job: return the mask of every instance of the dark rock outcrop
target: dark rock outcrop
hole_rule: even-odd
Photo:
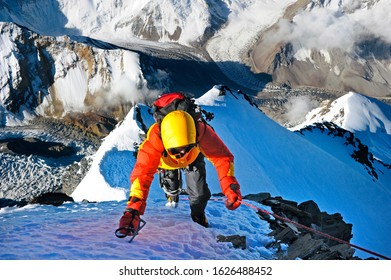
[[[64,193],[58,192],[54,192],[52,193],[45,193],[39,196],[34,198],[29,201],[25,200],[20,200],[20,201],[7,198],[0,198],[0,209],[6,207],[22,207],[27,205],[28,204],[39,204],[48,205],[59,206],[63,204],[65,202],[74,202],[73,198],[69,196]]]
[[[275,241],[268,245],[269,248],[275,248],[277,251],[276,255],[277,259],[334,260],[346,260],[357,259],[357,257],[353,257],[355,250],[350,246],[336,240],[337,239],[349,242],[352,237],[352,225],[344,222],[342,217],[339,213],[329,214],[320,210],[317,204],[313,201],[307,201],[300,204],[292,201],[285,200],[281,197],[271,197],[269,193],[250,194],[243,198],[255,201],[271,208],[271,213],[284,218],[284,220],[273,217],[266,212],[258,211],[259,217],[269,223],[272,231],[269,235],[274,237]],[[316,234],[317,231],[336,238],[330,239],[322,235]],[[314,230],[311,231],[297,225],[297,223]],[[294,222],[289,224],[288,220]]]
[[[48,205],[59,206],[63,204],[65,202],[74,202],[73,198],[63,193],[47,193],[40,195],[41,196],[35,198],[30,201],[30,204],[39,204]]]
[[[19,200],[21,201],[5,198],[1,198],[0,201],[0,210],[1,208],[10,207],[23,207],[27,205],[28,204],[37,204],[48,205],[59,206],[63,204],[65,202],[74,202],[73,198],[63,193],[57,192],[59,193],[45,193],[39,196],[34,198],[29,201],[25,200]]]
[[[28,156],[35,155],[43,157],[56,158],[68,156],[72,155],[76,153],[76,151],[73,147],[67,146],[61,143],[53,142],[48,142],[35,138],[28,137],[26,138],[9,138],[4,140],[0,140],[0,151],[5,152],[19,154]]]
[[[245,236],[235,235],[226,236],[222,235],[218,235],[217,238],[217,242],[231,242],[234,248],[239,248],[243,250],[246,249],[246,238]]]
[[[296,132],[304,136],[307,133],[311,133],[317,130],[331,137],[337,137],[341,138],[344,142],[344,146],[350,147],[350,156],[356,161],[362,164],[374,181],[379,180],[379,175],[383,172],[375,167],[375,162],[386,168],[391,170],[391,165],[383,162],[375,157],[370,151],[368,146],[363,143],[360,139],[356,137],[354,133],[342,128],[335,124],[331,122],[325,121],[321,123],[315,123]]]
[[[98,137],[102,138],[106,136],[114,129],[117,122],[114,118],[91,112],[87,112],[85,113],[68,113],[64,118],[65,124],[74,126],[82,130],[86,134],[92,134]]]
[[[1,208],[10,207],[15,207],[13,206],[19,207],[27,206],[28,202],[24,200],[19,201],[7,198],[0,198],[0,210]]]

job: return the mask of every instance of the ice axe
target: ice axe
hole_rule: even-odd
[[[115,232],[116,237],[120,238],[124,238],[128,236],[130,236],[131,237],[129,241],[127,242],[131,243],[136,236],[137,236],[139,232],[146,224],[146,223],[141,217],[137,226],[137,230],[134,226],[133,228],[132,222],[130,223],[128,227],[122,227],[118,228]],[[121,231],[125,231],[125,233],[121,233]]]

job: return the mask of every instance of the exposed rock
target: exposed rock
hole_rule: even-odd
[[[301,222],[305,225],[311,225],[311,223],[313,223],[319,226],[321,225],[321,212],[318,206],[313,200],[309,200],[309,201],[304,202],[299,205],[298,206],[299,209],[306,213],[310,213],[309,219],[307,221],[303,221]]]
[[[296,202],[285,200],[280,197],[272,197],[267,193],[261,193],[257,194],[251,194],[244,197],[245,199],[252,200],[271,207],[271,213],[290,220],[295,223],[290,223],[286,221],[272,217],[267,212],[258,211],[260,218],[268,222],[272,231],[269,235],[273,236],[275,241],[267,246],[278,249],[276,255],[278,259],[308,259],[319,260],[323,259],[332,260],[339,260],[358,259],[353,256],[355,250],[347,244],[330,239],[322,235],[317,234],[316,231],[320,232],[344,241],[349,242],[352,237],[352,225],[344,222],[342,217],[339,213],[329,214],[320,210],[317,204],[313,201],[307,201],[298,205]],[[310,231],[297,225],[298,224],[308,227],[315,231]],[[288,246],[281,246],[284,244]]]
[[[299,51],[294,41],[285,41],[286,34],[281,30],[287,30],[285,23],[292,20],[298,11],[302,8],[307,7],[309,0],[297,1],[287,8],[283,17],[273,25],[261,33],[258,41],[247,54],[246,62],[257,73],[266,73],[272,75],[274,83],[282,85],[286,84],[292,87],[310,86],[325,89],[345,92],[350,91],[360,92],[366,95],[380,98],[389,97],[391,93],[390,83],[391,74],[383,69],[390,61],[390,44],[377,36],[368,35],[366,39],[356,43],[350,50],[339,48],[328,49],[326,54],[318,49],[309,47],[305,49],[308,55],[304,58],[297,59],[296,55]]]
[[[91,164],[92,164],[92,159],[88,157],[85,157],[80,160],[80,162],[76,162],[68,166],[65,171],[62,177],[62,187],[61,191],[66,194],[71,196],[73,192],[85,176],[89,169]]]
[[[226,236],[222,235],[218,235],[217,238],[217,242],[230,242],[232,243],[234,248],[246,249],[246,238],[245,236],[235,235]]]
[[[5,53],[2,57],[11,57],[16,56],[18,65],[13,66],[19,71],[7,71],[2,73],[6,74],[2,77],[2,81],[6,81],[0,85],[0,89],[2,93],[2,103],[7,111],[17,114],[23,107],[34,108],[41,104],[43,97],[48,95],[48,91],[44,85],[51,85],[54,81],[53,73],[55,72],[54,67],[54,59],[47,53],[45,48],[50,40],[49,38],[42,38],[38,35],[14,24],[8,23],[0,23],[0,34],[9,34],[10,38],[13,38],[14,46],[9,54]]]
[[[6,198],[0,198],[0,209],[6,207],[12,207],[16,206],[18,207],[22,207],[28,204],[28,202],[24,200],[20,201],[15,200]]]
[[[6,207],[23,207],[27,205],[28,204],[39,204],[48,205],[59,206],[63,204],[65,202],[74,202],[73,198],[63,193],[45,193],[28,201],[24,200],[19,200],[21,201],[5,198],[1,198],[0,201],[0,209]]]
[[[256,202],[261,203],[266,200],[272,197],[271,196],[269,193],[259,193],[257,194],[249,194],[245,196],[246,199],[251,200]]]
[[[82,130],[85,134],[91,133],[99,137],[105,137],[114,129],[117,122],[115,119],[95,113],[91,112],[85,113],[70,113],[66,115],[63,119],[67,125],[72,125]]]
[[[303,135],[308,132],[311,133],[316,130],[326,134],[332,137],[338,137],[344,140],[344,146],[349,146],[351,149],[350,156],[356,161],[362,164],[367,171],[369,175],[374,179],[372,180],[377,180],[379,177],[378,173],[382,172],[376,168],[374,164],[378,163],[387,168],[387,169],[391,169],[391,165],[383,162],[375,157],[369,150],[368,146],[362,143],[360,139],[356,137],[354,133],[342,128],[335,124],[331,122],[325,121],[321,123],[315,123],[302,129],[296,132]]]
[[[105,112],[109,115],[119,120],[124,118],[134,101],[138,99],[135,93],[118,85],[117,74],[126,76],[126,71],[129,67],[128,63],[133,63],[132,59],[126,59],[128,51],[107,43],[89,38],[62,36],[53,37],[40,35],[28,29],[10,22],[0,22],[0,33],[9,47],[5,48],[3,56],[5,59],[1,66],[5,69],[11,68],[17,71],[5,71],[0,84],[0,90],[2,98],[1,104],[4,109],[0,114],[0,126],[4,126],[6,122],[6,115],[11,112],[20,120],[25,120],[25,115],[62,118],[68,112]],[[97,122],[95,126],[90,127],[94,133],[105,136],[111,129],[111,124],[106,127],[107,123]],[[64,86],[73,71],[78,71],[83,78],[78,80],[77,86],[71,84]],[[139,90],[147,89],[147,82],[140,71],[138,78],[133,84]],[[70,96],[71,91],[77,91],[72,93],[78,100],[78,105],[72,97],[68,101],[62,100],[64,95]],[[116,69],[115,74],[111,69]]]
[[[303,86],[292,88],[286,84],[281,86],[274,83],[269,83],[255,98],[254,96],[254,101],[263,112],[275,121],[286,127],[292,127],[297,125],[304,121],[306,113],[312,109],[314,109],[323,103],[327,103],[335,100],[337,96],[341,96],[345,93],[341,91],[329,90],[313,87]],[[306,106],[313,106],[311,107],[306,107],[309,109],[303,111],[301,117],[296,114],[293,119],[290,113],[292,107],[299,100],[307,100]]]
[[[35,155],[45,157],[56,158],[73,155],[77,151],[72,147],[67,146],[61,143],[53,142],[48,142],[40,140],[41,139],[26,137],[28,138],[9,138],[4,140],[0,140],[0,151],[3,152],[14,153],[28,156],[31,155]]]
[[[33,204],[39,204],[50,205],[59,206],[63,204],[65,202],[74,202],[73,198],[63,193],[46,193],[42,195],[33,199],[28,203]]]
[[[316,240],[311,237],[311,234],[308,233],[303,236],[295,240],[290,244],[288,249],[287,252],[281,251],[279,251],[277,255],[279,259],[294,259],[298,258],[305,259],[309,259],[318,252],[319,252],[323,244],[322,240]]]

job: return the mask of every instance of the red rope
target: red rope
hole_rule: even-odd
[[[270,212],[264,209],[259,208],[251,204],[241,200],[241,204],[251,208],[274,217],[275,218],[283,221],[289,223],[293,224],[298,227],[302,228],[314,233],[322,236],[340,243],[348,245],[355,248],[373,255],[387,260],[391,260],[391,258],[388,257],[375,252],[356,245],[344,240],[334,237],[330,235],[298,223],[289,219]]]
[[[296,222],[284,217],[280,216],[276,214],[260,208],[253,205],[244,201],[241,201],[241,205],[242,204],[248,207],[269,215],[274,217],[275,218],[283,221],[289,223],[296,225],[298,227],[302,228],[331,240],[333,240],[339,243],[345,244],[347,245],[368,253],[386,260],[391,260],[391,258],[375,252],[371,250],[367,249],[351,243],[347,241],[340,239],[330,235],[309,227]],[[223,202],[226,200],[219,198],[211,198],[211,200]]]

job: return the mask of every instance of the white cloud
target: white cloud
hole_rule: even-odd
[[[362,5],[360,1],[352,0],[342,2],[342,5],[330,5],[326,7],[316,7],[311,10],[307,10],[300,13],[295,16],[292,22],[284,21],[280,22],[278,34],[274,34],[280,40],[290,41],[295,49],[305,48],[310,49],[314,48],[319,50],[327,48],[340,48],[348,51],[358,42],[370,34],[381,37],[384,40],[391,43],[391,34],[389,26],[391,26],[391,19],[389,15],[391,11],[391,1],[381,0],[369,9],[365,8],[357,9]]]
[[[387,42],[391,44],[391,28],[390,30],[391,22],[390,14],[391,12],[391,1],[387,0],[381,0],[369,10],[359,10],[353,15],[357,21],[373,34],[380,37]]]
[[[305,120],[305,115],[313,109],[319,106],[319,103],[308,96],[294,96],[296,97],[291,97],[288,102],[284,104],[284,106],[287,111],[286,116],[291,123],[295,124]]]

